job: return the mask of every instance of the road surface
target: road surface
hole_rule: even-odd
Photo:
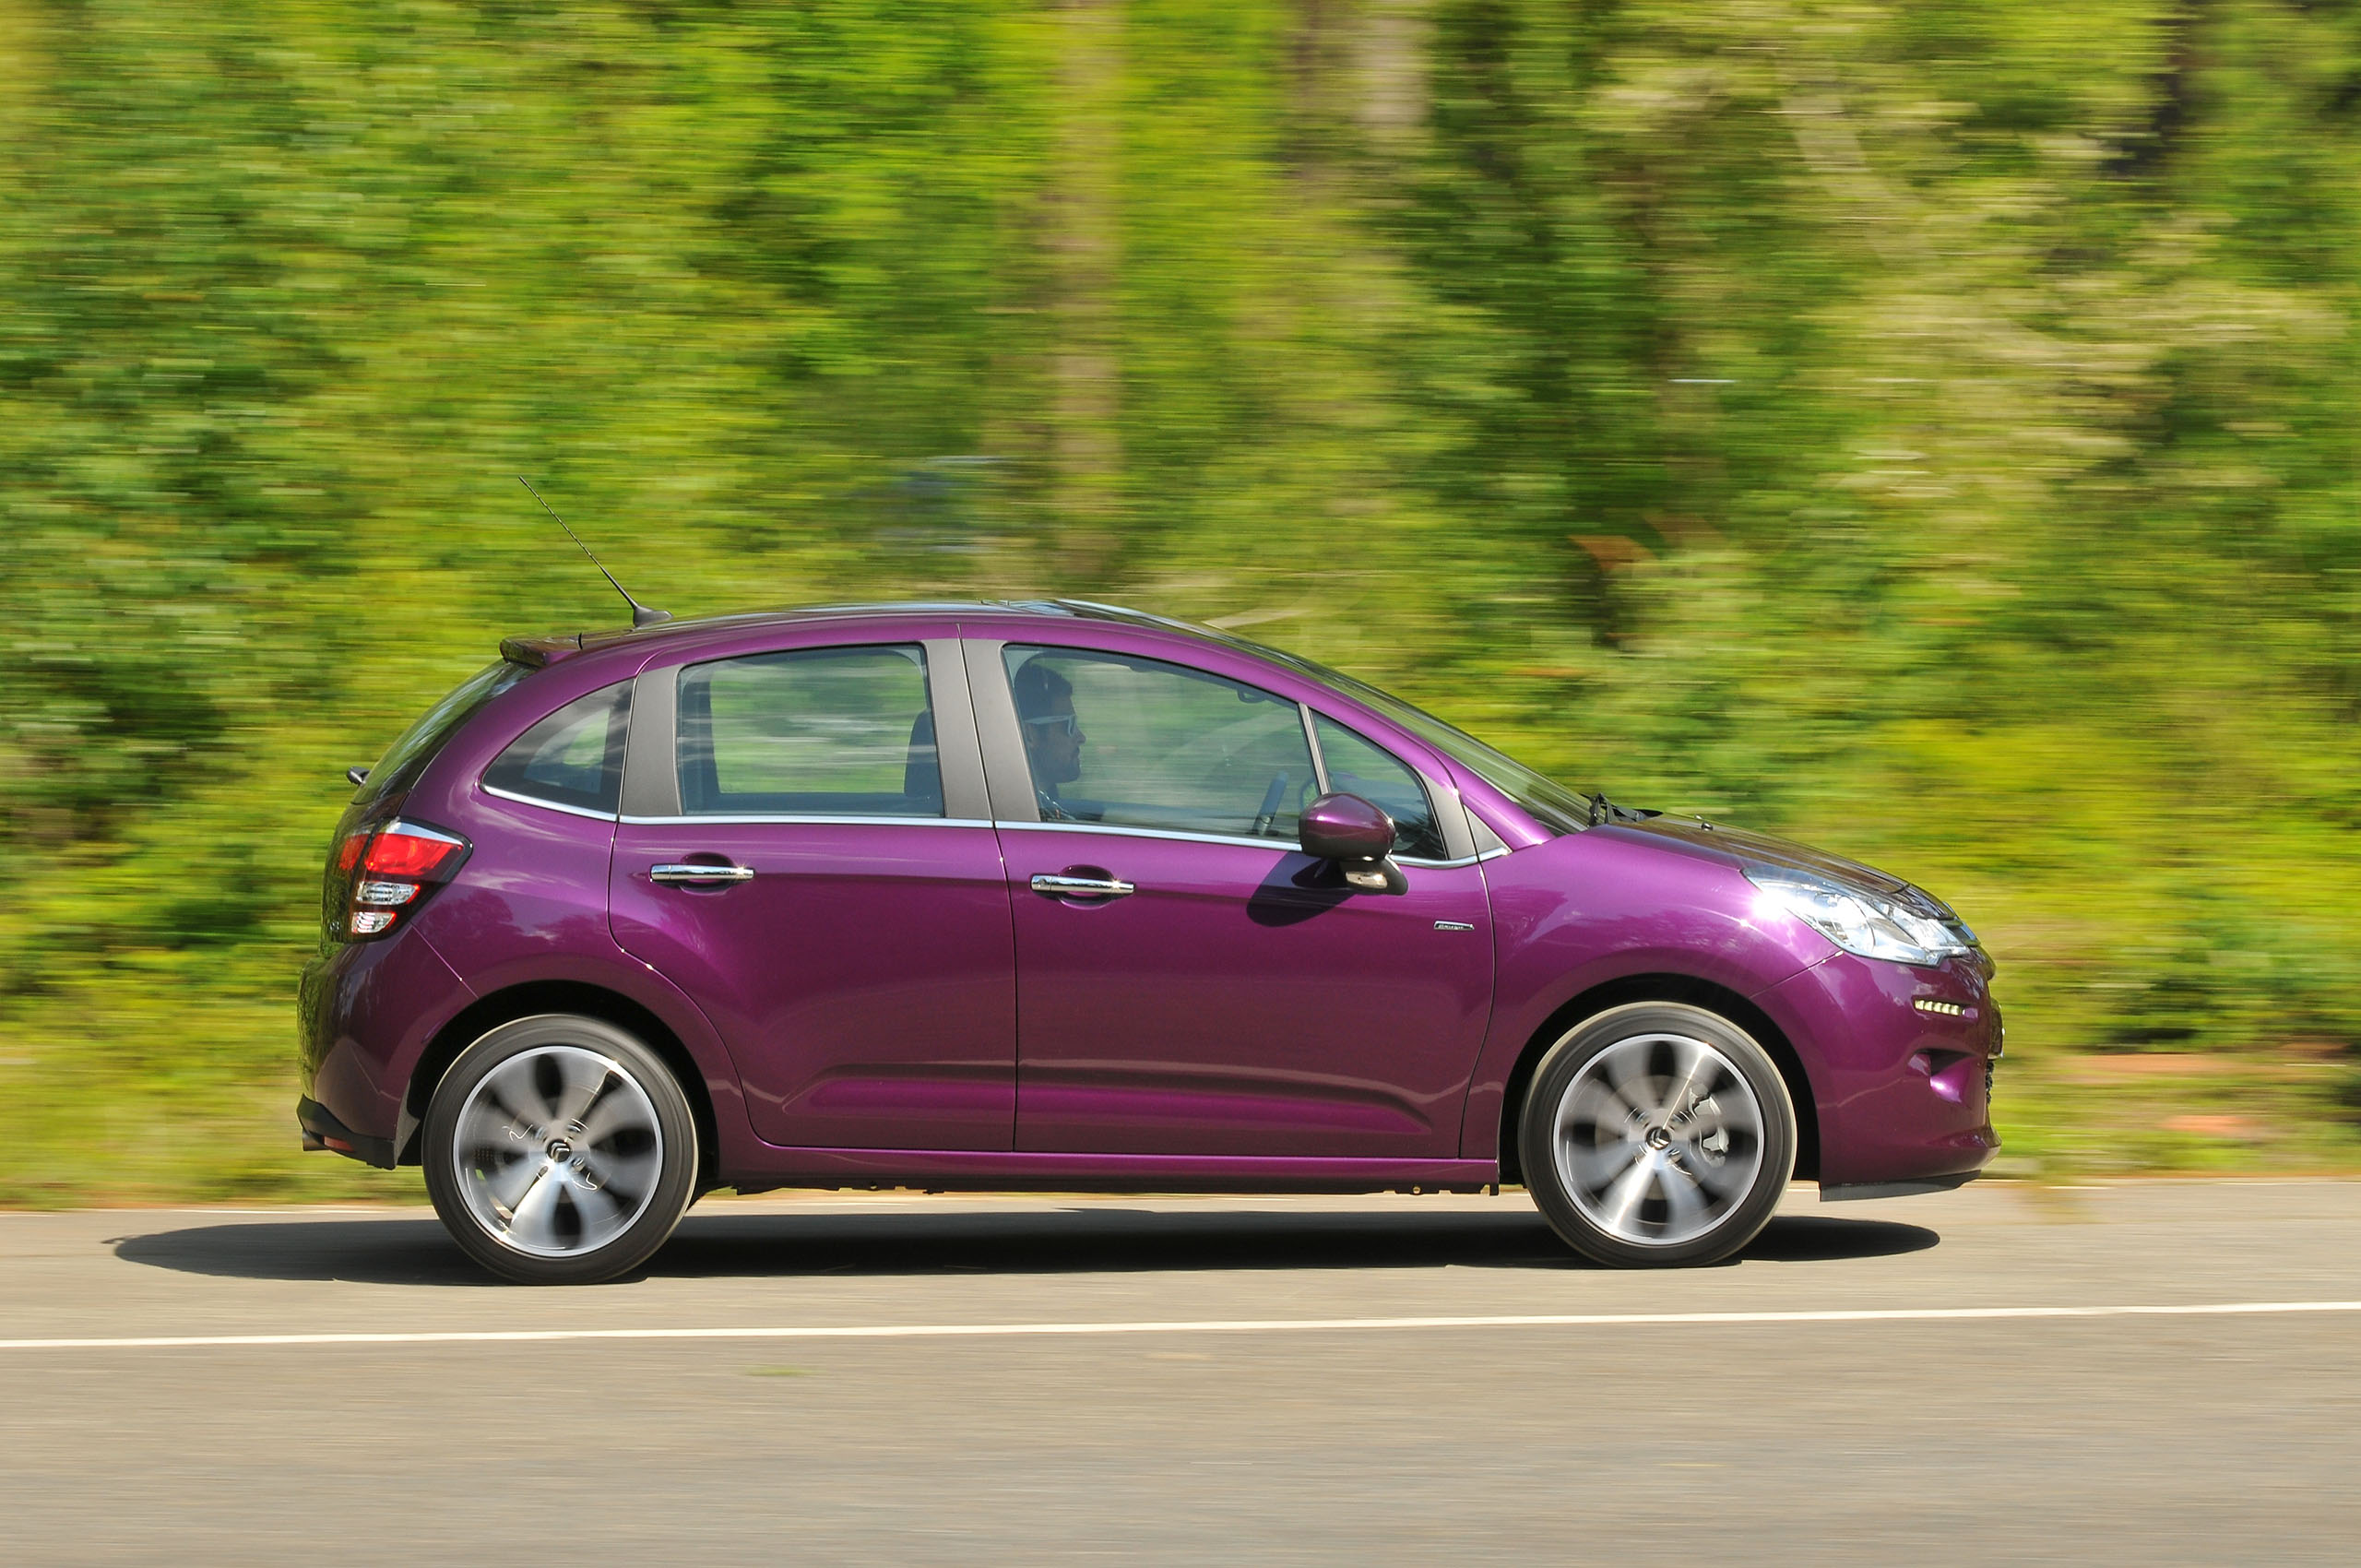
[[[115,1211],[0,1217],[0,1559],[9,1562],[1388,1563],[2351,1562],[2361,1559],[2361,1183],[2151,1183],[2050,1193],[1990,1184],[1934,1197],[1824,1206],[1801,1186],[1742,1261],[1708,1271],[1618,1274],[1572,1261],[1521,1196],[1337,1199],[805,1196],[704,1204],[643,1278],[575,1291],[505,1288],[473,1271],[421,1209]]]

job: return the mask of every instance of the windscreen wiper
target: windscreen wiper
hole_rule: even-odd
[[[1662,814],[1656,811],[1622,806],[1612,802],[1603,792],[1583,795],[1589,807],[1587,826],[1594,826],[1608,823],[1641,821]]]

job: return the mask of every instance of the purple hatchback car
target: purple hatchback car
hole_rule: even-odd
[[[1707,1264],[1747,1245],[1797,1173],[1834,1198],[1931,1191],[1970,1180],[1996,1150],[1987,1101],[2002,1034],[1986,954],[1945,904],[1889,875],[1796,844],[1575,794],[1399,700],[1311,663],[1209,630],[1102,605],[1061,601],[836,606],[504,642],[503,656],[421,718],[359,782],[326,868],[322,950],[302,979],[303,1141],[383,1166],[417,1163],[454,1238],[491,1270],[520,1282],[601,1281],[645,1263],[703,1190],[775,1186],[1466,1192],[1520,1182],[1572,1248],[1610,1265]]]

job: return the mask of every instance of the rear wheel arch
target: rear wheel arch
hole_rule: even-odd
[[[411,1075],[405,1096],[396,1164],[418,1165],[420,1131],[435,1089],[445,1075],[469,1045],[500,1025],[540,1014],[570,1013],[599,1018],[635,1036],[662,1059],[679,1083],[695,1118],[700,1172],[708,1186],[719,1163],[719,1140],[710,1089],[694,1057],[674,1031],[647,1007],[612,990],[581,981],[554,980],[519,984],[483,996],[451,1019],[432,1038]]]
[[[1810,1081],[1791,1042],[1765,1013],[1741,994],[1708,980],[1672,972],[1627,976],[1599,985],[1571,999],[1556,1011],[1528,1040],[1508,1079],[1501,1107],[1497,1150],[1502,1184],[1522,1183],[1518,1134],[1525,1098],[1537,1065],[1552,1046],[1583,1021],[1613,1007],[1643,1001],[1686,1004],[1718,1014],[1752,1036],[1779,1069],[1797,1113],[1797,1147],[1794,1176],[1815,1179],[1820,1168],[1820,1140],[1816,1103]]]

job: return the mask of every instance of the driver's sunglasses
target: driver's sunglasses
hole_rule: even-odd
[[[1071,713],[1047,715],[1026,719],[1024,722],[1028,726],[1044,727],[1041,731],[1044,739],[1052,733],[1074,739],[1078,733],[1077,716]]]

